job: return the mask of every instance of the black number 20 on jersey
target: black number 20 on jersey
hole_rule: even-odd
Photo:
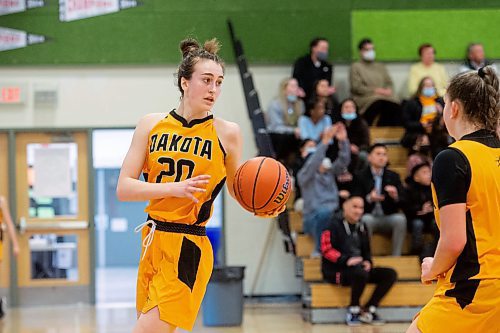
[[[179,182],[191,178],[194,170],[195,164],[192,160],[185,159],[181,159],[177,160],[177,162],[173,159],[169,157],[160,157],[157,162],[163,165],[168,165],[168,170],[164,170],[160,172],[156,178],[156,183],[161,183],[164,176],[171,176],[169,177],[175,176],[174,182]],[[183,177],[184,173],[187,168],[187,173],[185,177]]]

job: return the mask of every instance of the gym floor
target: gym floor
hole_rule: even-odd
[[[108,303],[96,307],[85,305],[59,306],[10,309],[4,319],[0,321],[0,333],[131,333],[135,320],[135,310],[132,303]],[[301,306],[297,303],[278,304],[253,304],[245,306],[243,324],[239,327],[203,327],[201,315],[200,315],[193,331],[197,333],[331,333],[404,333],[410,323],[390,324],[379,326],[364,325],[357,327],[348,327],[344,325],[328,325],[322,324],[312,325],[303,321],[300,314]],[[182,329],[178,333],[186,333]]]

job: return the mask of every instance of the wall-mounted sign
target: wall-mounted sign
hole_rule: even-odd
[[[129,0],[59,0],[59,21],[66,22],[109,14],[117,12],[123,9],[133,8],[138,6],[138,2]]]
[[[35,44],[43,43],[47,40],[45,36],[32,34],[19,30],[1,27],[0,28],[0,51],[4,51],[27,47],[27,46]]]
[[[0,0],[0,15],[6,15],[14,13],[24,12],[28,9],[42,7],[46,4],[41,0]]]

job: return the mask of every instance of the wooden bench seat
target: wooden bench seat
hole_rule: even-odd
[[[407,307],[416,306],[423,306],[432,298],[436,286],[426,286],[418,282],[397,282],[382,301],[380,307],[396,307],[403,306]],[[326,283],[316,283],[310,285],[311,293],[311,308],[332,308],[339,307],[344,308],[348,306],[350,302],[351,291],[349,287],[343,287]],[[375,286],[372,284],[368,284],[361,298],[361,304],[365,304],[373,292]]]
[[[399,145],[401,139],[405,131],[404,127],[370,127],[370,134],[371,144],[378,143],[390,144],[394,144]]]
[[[389,236],[387,236],[380,234],[374,234],[371,238],[371,248],[373,256],[378,256],[391,255],[392,251],[392,242]],[[301,257],[309,257],[313,251],[314,247],[313,241],[312,237],[306,234],[298,234],[296,238],[296,256]],[[411,237],[408,233],[403,246],[403,254],[409,254],[410,247],[411,241]]]
[[[420,281],[421,270],[419,258],[416,256],[404,256],[400,257],[384,256],[377,256],[373,257],[373,266],[388,267],[395,269],[398,275],[398,280],[405,280]],[[313,282],[322,281],[323,277],[321,271],[321,258],[302,258],[303,268],[303,280],[307,282]]]

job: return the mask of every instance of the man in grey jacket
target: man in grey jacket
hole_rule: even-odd
[[[350,145],[345,127],[342,123],[338,123],[324,130],[320,143],[316,146],[316,151],[310,154],[297,176],[304,203],[303,214],[304,232],[309,234],[313,237],[315,244],[315,249],[312,256],[320,254],[320,240],[321,234],[330,221],[333,213],[339,206],[339,198],[338,189],[336,183],[336,176],[345,172],[350,162]],[[338,157],[332,162],[327,155],[328,148],[334,136],[338,142],[339,148]]]

